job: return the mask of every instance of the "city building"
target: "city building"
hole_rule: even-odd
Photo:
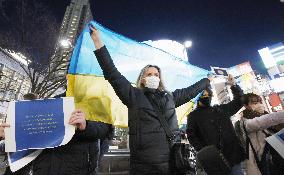
[[[90,9],[89,0],[71,0],[70,4],[66,9],[59,33],[59,38],[55,48],[55,53],[60,59],[62,56],[66,56],[68,52],[72,49],[75,44],[76,40],[87,23],[91,20],[92,20],[92,14]],[[64,74],[67,72],[59,72],[59,74]],[[66,59],[70,60],[70,57],[66,57]]]
[[[17,54],[14,52],[0,48],[0,102],[0,113],[5,114],[6,112],[7,106],[9,101],[14,100],[22,99],[22,96],[28,92],[29,92],[30,88],[30,83],[29,79],[24,71],[20,65],[27,66],[27,64],[26,60],[22,58]]]
[[[266,68],[268,73],[272,80],[273,79],[278,78],[284,76],[284,46],[282,42],[270,46],[259,50],[258,51],[261,57],[265,67]]]
[[[271,79],[269,82],[271,89],[274,92],[269,95],[269,99],[272,106],[273,110],[277,111],[278,110],[283,110],[284,102],[284,46],[282,42],[270,46],[259,50],[258,51],[261,57],[265,67]],[[278,97],[275,96],[277,95]]]

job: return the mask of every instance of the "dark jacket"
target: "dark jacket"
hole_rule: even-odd
[[[81,131],[77,129],[73,137],[68,144],[55,148],[50,149],[46,149],[32,162],[33,170],[33,175],[87,175],[94,171],[97,166],[97,161],[99,150],[98,144],[97,140],[106,138],[112,130],[111,124],[101,123],[103,122],[90,121],[86,120],[86,127],[84,131]],[[60,95],[55,97],[65,97],[65,93]]]
[[[94,154],[98,154],[98,146],[97,139],[105,138],[111,128],[111,125],[99,122],[91,121],[87,121],[87,125],[85,130],[83,131],[76,130],[75,134],[69,143],[63,146],[58,147],[50,149],[46,149],[34,160],[33,165],[33,174],[36,175],[87,175],[95,169],[98,160],[91,160],[95,158]]]
[[[199,107],[195,110],[189,114],[187,124],[187,133],[189,141],[194,147],[198,151],[205,146],[214,145],[218,148],[221,149],[225,157],[231,165],[231,166],[239,163],[245,159],[244,152],[235,133],[230,117],[234,115],[237,111],[241,109],[243,105],[241,101],[242,91],[238,86],[232,86],[231,89],[234,96],[233,100],[227,104],[205,107]]]
[[[103,139],[108,136],[112,129],[111,125],[100,122],[92,121],[87,121],[86,129],[83,131],[76,130],[75,134],[69,143],[65,145],[55,148],[46,149],[33,161],[13,174],[8,168],[5,175],[29,175],[29,173],[32,169],[33,175],[88,175],[94,171],[97,166],[99,149],[97,139]]]
[[[187,102],[194,97],[209,85],[209,79],[203,79],[190,87],[176,90],[171,94],[157,90],[151,90],[147,88],[141,89],[133,87],[130,83],[116,68],[105,46],[100,49],[95,51],[95,54],[102,69],[105,77],[110,83],[120,99],[128,108],[129,143],[130,147],[130,169],[131,174],[143,174],[142,170],[149,174],[160,170],[167,172],[169,159],[169,143],[164,130],[161,126],[156,113],[148,98],[154,95],[159,104],[162,104],[164,111],[164,115],[172,131],[178,130],[178,123],[175,108]]]

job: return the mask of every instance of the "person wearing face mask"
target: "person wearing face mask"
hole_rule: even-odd
[[[198,101],[197,108],[188,115],[187,128],[187,136],[190,143],[197,150],[195,151],[200,151],[204,148],[210,146],[214,146],[223,154],[226,161],[230,167],[231,174],[242,174],[242,170],[240,164],[245,158],[243,149],[239,143],[232,124],[230,117],[234,115],[238,111],[243,107],[241,99],[243,93],[239,86],[235,84],[235,81],[232,75],[229,74],[227,84],[231,86],[232,93],[234,97],[232,101],[226,104],[211,106],[212,92],[210,89],[206,89],[201,96]],[[222,173],[222,169],[218,169],[218,167],[212,167],[210,163],[211,161],[214,162],[214,160],[210,160],[210,162],[202,162],[197,160],[198,164],[196,165],[201,165],[205,170],[207,174],[221,175],[227,173]]]
[[[283,157],[282,159],[275,150],[266,143],[265,138],[274,133],[271,133],[270,127],[283,123],[284,123],[284,112],[277,112],[268,114],[265,110],[264,103],[263,105],[261,97],[253,93],[248,93],[243,96],[243,102],[246,109],[240,114],[242,115],[241,120],[235,123],[236,132],[240,139],[244,148],[246,149],[247,160],[244,161],[244,170],[247,175],[278,175],[283,174],[284,168]]]
[[[100,39],[98,31],[94,28],[90,26],[92,40],[93,40],[96,49],[94,52],[106,78],[112,86],[120,100],[128,107],[129,144],[130,148],[130,174],[141,175],[174,175],[175,173],[170,167],[170,138],[168,138],[165,131],[161,125],[157,111],[162,112],[170,128],[173,132],[178,130],[178,123],[175,108],[189,101],[201,92],[210,84],[210,80],[206,77],[190,87],[176,90],[171,93],[167,92],[164,86],[162,79],[161,71],[159,67],[154,65],[148,65],[143,68],[137,80],[136,87],[133,87],[130,83],[116,68],[106,48]]]

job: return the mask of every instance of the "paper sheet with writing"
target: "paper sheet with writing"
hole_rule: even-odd
[[[284,157],[284,127],[282,130],[271,136],[266,138],[266,141],[280,154],[283,159]]]
[[[75,127],[68,124],[69,119],[71,115],[75,108],[74,105],[74,101],[73,97],[64,97],[66,98],[48,99],[41,100],[23,101],[18,101],[10,102],[8,109],[7,118],[6,122],[10,124],[10,128],[5,128],[5,152],[13,152],[31,149],[40,149],[58,147],[56,146],[64,145],[70,141],[73,136],[75,132]]]

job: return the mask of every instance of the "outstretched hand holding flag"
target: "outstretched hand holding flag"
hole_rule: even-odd
[[[115,64],[120,71],[127,79],[130,82],[134,85],[141,69],[146,65],[150,64],[154,64],[158,66],[162,69],[164,77],[167,77],[167,81],[165,85],[167,90],[171,91],[175,89],[186,87],[193,84],[202,78],[207,77],[208,71],[205,70],[192,65],[187,62],[164,51],[153,47],[146,44],[135,41],[113,32],[94,21],[92,21],[85,28],[77,41],[77,43],[73,52],[68,73],[68,87],[67,96],[75,96],[75,102],[76,108],[80,108],[87,114],[87,118],[91,120],[95,120],[122,126],[127,126],[128,120],[127,115],[127,109],[116,95],[110,84],[104,79],[102,71],[97,61],[93,52],[95,49],[93,42],[90,35],[90,25],[94,26],[100,33],[101,38],[108,50]],[[181,114],[177,108],[177,112],[179,119],[187,114]],[[192,106],[193,101],[184,105]]]

